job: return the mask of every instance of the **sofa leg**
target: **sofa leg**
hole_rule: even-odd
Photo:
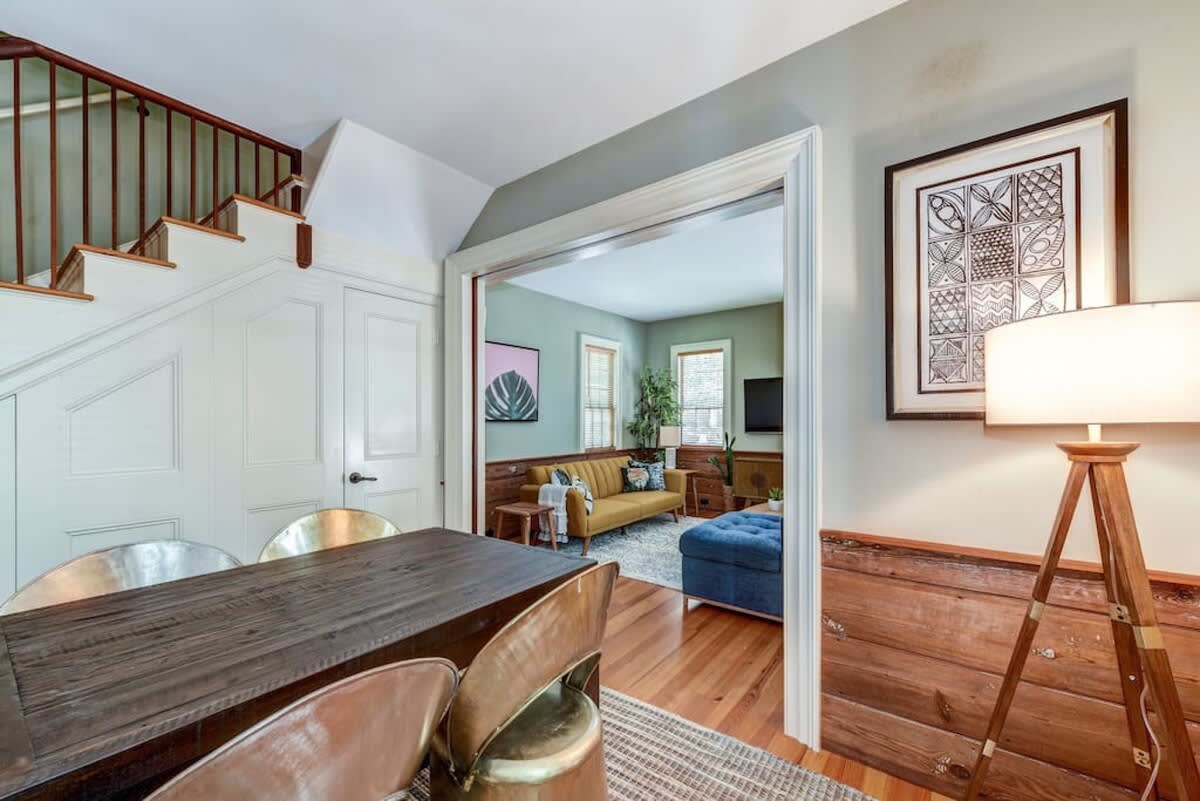
[[[581,555],[586,556],[589,549],[591,536],[586,536],[588,537],[584,537],[584,542]]]
[[[672,512],[674,520],[674,522],[678,523],[680,518],[679,511],[678,509],[673,509]]]

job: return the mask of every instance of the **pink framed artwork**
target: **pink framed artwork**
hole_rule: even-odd
[[[489,422],[537,422],[539,409],[539,367],[540,353],[538,349],[487,341],[485,345],[485,419]]]

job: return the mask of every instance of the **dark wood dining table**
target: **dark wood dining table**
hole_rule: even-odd
[[[143,797],[166,779],[264,717],[323,685],[381,664],[421,656],[444,656],[464,667],[499,628],[548,591],[594,561],[442,529],[429,529],[394,537],[0,617],[0,799],[122,799]]]

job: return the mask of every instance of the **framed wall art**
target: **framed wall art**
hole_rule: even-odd
[[[487,341],[485,345],[485,389],[484,394],[485,416],[486,422],[537,422],[539,412],[539,385],[540,353],[538,349]]]
[[[887,167],[885,171],[885,247],[887,383],[887,419],[983,419],[984,333],[997,325],[1072,309],[1129,302],[1128,233],[1127,102],[1121,100]]]

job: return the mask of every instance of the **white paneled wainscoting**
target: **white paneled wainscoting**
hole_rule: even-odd
[[[316,261],[311,269],[300,270],[292,257],[260,260],[240,274],[139,314],[46,355],[34,365],[0,373],[0,598],[61,562],[90,550],[151,538],[183,538],[217,546],[250,563],[266,540],[290,521],[317,508],[350,505],[379,512],[407,531],[442,523],[440,300],[411,262],[395,268],[393,284],[364,276],[383,272],[343,246],[336,255],[338,264],[356,263],[354,272]],[[62,304],[47,308],[46,322],[75,310]],[[354,471],[378,480],[352,485],[345,478]],[[187,254],[171,254],[181,265]]]

